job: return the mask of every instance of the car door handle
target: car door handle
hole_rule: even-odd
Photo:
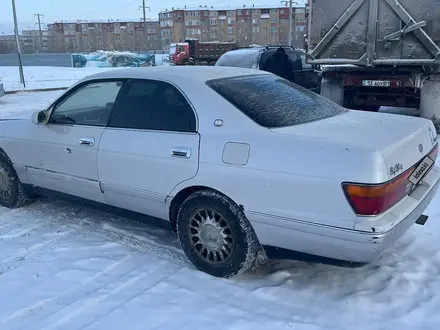
[[[171,150],[171,156],[173,157],[186,158],[190,158],[191,156],[191,150],[190,148],[180,147],[176,147]]]
[[[83,146],[94,146],[95,142],[95,139],[91,137],[84,137],[86,138],[82,138],[79,140],[79,144]]]

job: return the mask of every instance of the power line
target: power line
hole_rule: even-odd
[[[38,13],[33,15],[35,16],[33,17],[37,17],[38,23],[35,24],[38,24],[39,34],[39,47],[40,53],[43,48],[43,35],[41,26],[42,24],[40,18],[44,17],[45,16],[39,13]]]
[[[140,7],[138,8],[143,10],[143,17],[144,25],[146,28],[145,22],[146,24],[146,9],[152,10],[149,8],[151,7],[147,7],[146,4],[146,0],[142,0],[142,6],[138,6]]]

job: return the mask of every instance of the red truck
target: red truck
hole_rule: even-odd
[[[170,44],[169,65],[208,65],[213,66],[220,57],[223,54],[237,47],[237,42],[201,42],[197,39],[192,39],[188,38],[183,42]]]

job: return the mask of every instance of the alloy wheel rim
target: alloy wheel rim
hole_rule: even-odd
[[[231,257],[234,245],[234,239],[230,225],[221,214],[210,208],[199,208],[191,215],[188,228],[188,233],[192,247],[199,257],[211,264],[218,264],[223,263]]]

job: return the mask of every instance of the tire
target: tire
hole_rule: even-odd
[[[4,154],[2,155],[3,152],[0,149],[0,205],[12,209],[21,207],[29,203],[31,200],[28,195],[24,186],[20,181],[10,161]]]
[[[211,61],[207,64],[210,66],[215,66],[216,62],[217,61]]]
[[[231,200],[218,192],[210,190],[201,190],[193,193],[182,203],[177,218],[177,232],[183,251],[195,267],[201,271],[216,277],[231,278],[253,268],[262,249],[250,223],[240,208]]]

